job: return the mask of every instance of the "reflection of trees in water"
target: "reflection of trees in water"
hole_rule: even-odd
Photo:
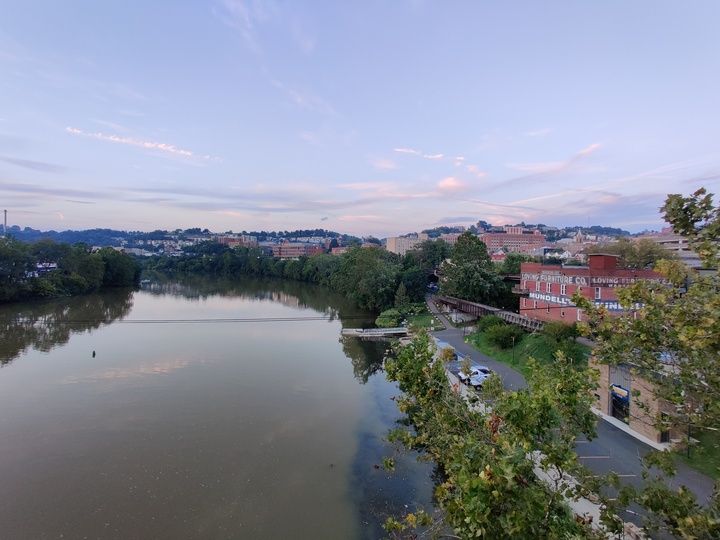
[[[377,341],[366,341],[355,337],[343,336],[341,339],[344,353],[351,359],[354,375],[361,383],[365,384],[371,376],[382,368],[384,356],[387,350],[388,343]]]
[[[290,280],[243,278],[237,281],[196,278],[179,281],[156,282],[143,286],[143,290],[152,294],[181,296],[191,300],[202,300],[215,296],[234,297],[279,302],[294,308],[310,308],[326,316],[331,320],[341,320],[342,326],[361,327],[371,325],[374,321],[374,315],[361,310],[345,297],[322,286]]]
[[[7,364],[29,347],[46,352],[58,345],[68,342],[72,334],[95,329],[128,315],[133,305],[131,289],[118,289],[102,293],[83,295],[44,302],[38,302],[6,305],[0,308],[0,334],[2,338],[0,345],[0,364]]]

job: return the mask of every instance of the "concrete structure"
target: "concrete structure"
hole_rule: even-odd
[[[674,233],[671,228],[666,228],[657,234],[649,234],[638,237],[649,239],[657,243],[670,252],[676,255],[678,259],[691,268],[699,268],[702,266],[700,258],[696,253],[692,251],[688,243],[687,239]]]
[[[478,236],[486,245],[489,252],[494,252],[501,250],[508,252],[530,253],[538,248],[542,248],[546,243],[545,236],[538,230],[529,231],[519,227],[506,226],[503,232],[487,232]]]
[[[458,239],[462,233],[449,233],[445,234],[440,234],[439,239],[444,241],[450,245],[454,245],[457,243]]]
[[[257,247],[258,245],[257,237],[249,235],[218,235],[215,239],[218,243],[232,247],[242,246],[245,247]]]
[[[674,416],[675,412],[671,404],[656,397],[654,391],[652,383],[635,372],[630,364],[622,364],[615,366],[596,363],[592,357],[589,364],[599,371],[598,389],[596,395],[596,407],[601,413],[617,419],[624,423],[632,430],[656,444],[662,444],[683,441],[683,433],[676,429],[661,431],[655,426],[660,415]]]
[[[294,259],[303,256],[309,256],[325,252],[322,246],[315,244],[288,242],[272,245],[272,253],[274,257],[284,259]]]
[[[422,241],[416,234],[411,236],[399,237],[388,237],[386,243],[386,249],[391,252],[403,256],[409,251],[415,248]]]
[[[616,289],[633,283],[639,280],[647,280],[668,283],[664,277],[652,270],[634,270],[617,268],[618,256],[605,254],[593,254],[588,256],[589,266],[544,265],[537,263],[521,263],[521,285],[514,291],[521,295],[520,304],[520,313],[529,317],[547,321],[560,321],[569,323],[584,320],[582,310],[576,307],[571,298],[577,291],[596,305],[602,305],[611,313],[619,314],[623,311],[617,299]]]

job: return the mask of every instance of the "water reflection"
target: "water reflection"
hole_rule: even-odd
[[[129,289],[120,289],[97,294],[86,295],[42,302],[16,303],[0,306],[0,335],[2,335],[2,345],[0,349],[0,366],[10,362],[30,347],[45,352],[68,342],[73,334],[93,330],[109,324],[128,315],[133,305],[133,291]]]

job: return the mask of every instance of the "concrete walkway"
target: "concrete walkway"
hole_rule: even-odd
[[[625,431],[607,421],[601,415],[597,425],[597,437],[592,440],[577,440],[576,450],[580,459],[589,469],[597,474],[603,474],[613,471],[620,475],[623,480],[638,486],[642,481],[642,457],[654,449],[631,430]],[[452,346],[463,355],[470,357],[474,363],[486,365],[500,375],[507,389],[516,390],[526,388],[527,384],[523,375],[508,365],[488,357],[464,341],[464,332],[462,328],[455,328],[442,313],[440,313],[432,301],[428,299],[428,309],[446,326],[445,330],[431,333],[436,337]],[[712,495],[715,484],[713,479],[689,467],[682,462],[678,462],[676,476],[669,480],[669,485],[673,487],[686,486],[695,494],[700,504],[706,504]],[[628,515],[623,518],[629,521],[638,521],[636,516]]]

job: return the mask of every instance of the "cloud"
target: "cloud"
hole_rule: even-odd
[[[392,170],[397,169],[397,164],[393,161],[389,159],[379,158],[381,159],[376,159],[371,161],[372,166],[377,169],[382,170]]]
[[[441,192],[453,192],[460,191],[466,189],[467,185],[460,180],[454,177],[447,177],[438,182],[437,187]]]
[[[426,159],[433,160],[440,160],[444,158],[444,154],[440,153],[438,154],[423,154],[422,157]]]
[[[41,172],[60,173],[66,172],[67,168],[62,166],[50,163],[9,157],[7,156],[0,156],[0,161],[20,167]]]
[[[151,150],[156,150],[173,155],[177,156],[207,160],[217,159],[209,155],[198,154],[190,150],[180,148],[172,144],[159,142],[142,140],[130,137],[122,136],[100,132],[86,132],[80,129],[72,127],[66,127],[65,131],[73,135],[86,137],[104,141],[133,146]]]
[[[284,92],[291,102],[301,108],[335,116],[337,113],[332,105],[322,98],[307,90],[300,90],[276,79],[271,79],[270,82],[274,87]]]
[[[555,161],[551,162],[525,163],[511,163],[507,164],[507,167],[514,170],[536,174],[552,172],[561,170],[566,166],[566,162],[560,161]]]
[[[552,133],[554,129],[550,128],[540,128],[542,129],[533,130],[525,132],[524,135],[530,137],[537,137],[546,136]]]
[[[478,221],[478,217],[474,216],[446,216],[448,217],[443,217],[436,221],[434,225],[441,225],[454,224],[465,223],[469,222],[474,223]]]
[[[92,191],[69,188],[57,188],[49,187],[28,183],[17,183],[0,181],[0,191],[19,193],[35,196],[42,195],[50,197],[60,197],[64,198],[68,197],[81,199],[86,198],[94,199],[99,198],[107,199],[113,197],[109,194],[96,191]]]
[[[472,174],[473,174],[479,178],[483,178],[487,176],[486,172],[480,170],[478,166],[471,164],[466,166],[466,170]]]
[[[376,222],[384,220],[382,216],[367,214],[369,215],[343,215],[338,217],[337,220],[343,222]]]
[[[393,151],[398,153],[402,153],[416,155],[423,155],[421,154],[423,153],[418,150],[411,148],[402,147],[398,148],[394,148]]]

